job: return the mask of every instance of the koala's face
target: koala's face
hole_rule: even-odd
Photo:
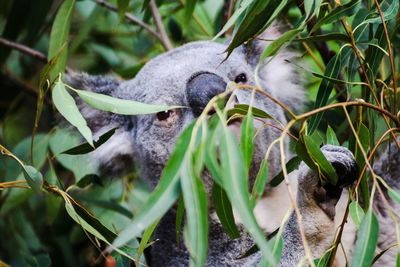
[[[95,77],[85,76],[80,78],[81,82],[77,87],[84,88],[90,88],[95,91],[108,94],[119,98],[133,100],[145,103],[184,106],[185,108],[177,109],[154,114],[135,116],[125,116],[115,115],[107,117],[102,113],[91,110],[82,110],[88,121],[90,126],[95,126],[94,132],[99,134],[115,126],[119,127],[118,131],[112,138],[93,153],[94,160],[103,171],[110,172],[127,168],[126,163],[131,164],[130,158],[140,167],[142,176],[149,181],[153,186],[157,184],[160,174],[174,147],[177,138],[187,125],[199,116],[209,101],[215,96],[225,91],[228,83],[232,81],[241,84],[254,85],[255,75],[254,71],[255,67],[251,62],[258,62],[258,57],[241,49],[235,50],[226,60],[225,45],[212,42],[194,42],[168,52],[153,59],[146,64],[134,79],[117,84],[101,77]],[[258,164],[264,156],[269,144],[279,136],[280,132],[274,127],[263,126],[258,133],[254,147],[254,164]],[[271,116],[280,121],[284,122],[285,118],[281,109],[271,101],[260,95],[256,95],[253,105],[268,112]],[[245,104],[250,104],[250,91],[237,90],[235,94],[237,102]],[[279,154],[276,150],[276,156],[272,155],[270,165],[271,174],[274,173],[275,166],[279,166]],[[271,92],[264,76],[260,80],[263,89]],[[283,72],[277,72],[271,77],[276,79]],[[255,127],[264,125],[259,122]]]
[[[227,53],[223,53],[226,46],[211,42],[197,42],[189,44],[157,57],[146,64],[133,80],[123,82],[117,89],[112,92],[113,96],[120,98],[133,100],[146,103],[157,104],[175,105],[187,107],[148,115],[126,117],[126,125],[131,125],[126,129],[129,133],[129,140],[132,144],[136,162],[138,162],[144,176],[149,180],[157,182],[160,174],[168,158],[174,147],[176,139],[185,127],[192,121],[199,116],[211,98],[225,91],[228,82],[233,81],[240,84],[254,84],[254,68],[247,62],[245,53],[235,52],[224,62]],[[237,97],[241,103],[248,103],[250,98],[250,92],[238,92]],[[263,109],[271,109],[266,106],[271,104],[264,101],[256,100],[255,105]],[[272,109],[272,114],[277,114],[276,110]]]

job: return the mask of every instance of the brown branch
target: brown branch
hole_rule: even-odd
[[[6,39],[2,37],[0,37],[0,44],[7,47],[17,50],[22,53],[33,57],[44,63],[47,63],[48,61],[46,56],[42,53],[38,51],[26,46],[19,43],[14,42]]]
[[[162,20],[161,16],[160,14],[156,3],[155,0],[150,0],[150,9],[159,34],[160,36],[160,40],[167,51],[168,50],[172,50],[173,48],[173,46],[167,34],[166,33]]]

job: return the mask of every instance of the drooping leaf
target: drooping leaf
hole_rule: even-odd
[[[222,226],[231,239],[234,239],[240,236],[240,234],[237,228],[233,214],[231,204],[227,195],[223,188],[216,183],[214,183],[212,193],[212,200],[217,214]]]
[[[249,6],[251,4],[256,0],[245,0],[240,3],[240,7],[237,9],[236,9],[234,13],[226,23],[219,33],[213,38],[213,40],[217,39],[219,37],[232,27],[241,15],[244,14],[244,13]]]
[[[78,129],[78,130],[91,146],[94,146],[92,137],[92,133],[90,129],[87,125],[86,121],[81,114],[73,98],[68,92],[60,78],[59,79],[52,90],[52,99],[54,104],[57,109],[65,119]]]
[[[30,186],[35,192],[39,193],[43,184],[43,177],[41,173],[38,170],[31,166],[27,165],[21,165],[21,166],[23,169],[23,173],[25,178]]]
[[[260,165],[260,167],[256,177],[252,191],[251,198],[253,207],[256,203],[256,200],[262,197],[263,193],[264,193],[267,181],[269,165],[268,167],[268,161],[265,159],[263,159]]]
[[[141,240],[137,251],[136,258],[136,262],[140,262],[140,259],[144,251],[149,245],[150,238],[151,238],[159,222],[160,221],[156,221],[146,229],[141,237]]]
[[[246,227],[247,231],[251,234],[255,242],[260,249],[264,260],[272,264],[276,264],[275,259],[271,252],[273,251],[265,238],[263,232],[257,223],[253,213],[248,190],[248,176],[242,163],[243,159],[242,152],[241,154],[235,135],[226,127],[224,127],[224,133],[221,138],[220,151],[220,158],[222,170],[223,182],[223,187],[236,211],[240,216],[242,224]]]
[[[65,193],[59,192],[65,201],[65,208],[69,216],[84,229],[89,233],[93,235],[97,238],[101,240],[110,245],[112,240],[116,235],[99,221],[91,215],[84,209],[75,203],[71,201],[69,195],[67,197]],[[125,256],[132,260],[135,260],[122,250],[118,248],[114,248],[118,253]]]
[[[345,46],[337,55],[330,59],[329,63],[327,65],[324,75],[325,76],[335,79],[337,79],[342,68],[349,56],[351,51],[351,49]],[[314,108],[318,108],[323,106],[327,104],[330,95],[334,87],[335,82],[325,79],[323,79],[319,87]],[[312,135],[317,128],[323,116],[323,112],[320,112],[311,118],[309,122],[308,129],[308,134]]]
[[[354,250],[351,265],[349,266],[353,267],[366,266],[371,266],[372,261],[374,257],[379,233],[379,226],[378,221],[376,217],[371,208],[370,208],[365,215],[361,223],[361,225],[357,235],[357,239]]]
[[[253,116],[251,112],[251,108],[249,111],[247,115],[244,119],[241,125],[241,148],[246,165],[247,171],[249,171],[253,157],[253,145],[254,125],[254,121]]]
[[[359,228],[365,214],[363,210],[358,203],[359,202],[353,201],[349,204],[349,211],[352,219],[357,228]]]
[[[185,207],[187,226],[187,233],[185,236],[185,243],[188,248],[190,256],[190,260],[189,262],[190,266],[204,266],[206,260],[208,244],[208,212],[207,195],[204,188],[203,182],[197,177],[193,168],[193,164],[188,161],[192,160],[191,155],[187,154],[184,159],[180,173],[180,180],[182,191]]]
[[[272,118],[269,114],[262,110],[255,107],[250,107],[249,105],[243,104],[235,104],[233,109],[228,110],[228,117],[230,117],[234,115],[234,114],[247,115],[250,109],[252,114],[253,115],[258,118],[272,119]]]
[[[75,0],[65,0],[60,7],[54,20],[52,27],[50,36],[48,56],[48,60],[50,60],[59,53],[60,53],[59,57],[52,70],[50,73],[51,80],[55,79],[59,74],[64,72],[67,60],[67,45],[70,26],[72,14],[75,2]]]
[[[76,155],[85,154],[93,151],[97,148],[99,147],[112,137],[117,129],[118,128],[114,128],[101,135],[97,140],[93,142],[94,147],[93,147],[88,143],[84,143],[69,149],[60,153],[63,154]]]
[[[326,133],[327,144],[338,146],[340,145],[340,144],[337,138],[335,133],[332,128],[328,125],[328,127]]]
[[[259,62],[261,63],[268,57],[274,56],[279,50],[283,45],[292,39],[303,30],[303,28],[299,28],[297,29],[293,29],[288,31],[283,34],[277,39],[273,41],[268,45],[267,45],[260,58]]]
[[[233,49],[255,37],[259,33],[264,29],[269,26],[279,13],[286,5],[287,1],[254,0],[250,7],[248,7],[247,11],[245,16],[241,22],[229,45],[226,50],[229,56]]]

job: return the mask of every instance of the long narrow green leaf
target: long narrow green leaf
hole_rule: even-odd
[[[55,79],[59,74],[64,72],[67,60],[67,45],[71,19],[74,6],[76,0],[65,0],[59,9],[53,23],[50,36],[48,56],[48,60],[50,60],[59,53],[61,53],[53,69],[51,70],[50,75],[51,80]]]
[[[359,228],[365,214],[363,210],[358,203],[359,202],[353,201],[349,204],[349,211],[352,219],[357,228]]]
[[[243,157],[241,153],[235,136],[227,127],[224,127],[224,134],[222,137],[220,149],[220,155],[223,179],[223,186],[235,210],[239,215],[243,224],[251,235],[262,253],[262,256],[265,261],[274,265],[276,264],[275,259],[271,252],[273,251],[265,238],[263,232],[257,223],[253,213],[248,190],[248,177],[243,164]]]
[[[230,237],[232,240],[240,236],[240,234],[237,228],[232,210],[232,206],[226,193],[223,188],[216,183],[214,183],[212,194],[212,199],[216,212],[221,223],[225,231]]]
[[[149,245],[149,241],[153,234],[159,222],[160,221],[156,221],[146,229],[143,234],[141,238],[139,246],[137,251],[136,258],[136,262],[140,262],[140,259],[144,251]]]
[[[306,18],[309,18],[313,16],[314,14],[317,18],[318,17],[320,6],[322,2],[322,0],[304,0],[304,8],[306,16]]]
[[[94,147],[93,147],[88,143],[84,143],[74,147],[60,153],[63,154],[76,155],[85,154],[93,151],[97,148],[103,144],[110,138],[111,138],[117,129],[118,128],[113,128],[105,133],[99,137],[97,141],[94,141]]]
[[[253,157],[253,145],[254,125],[254,121],[253,116],[250,108],[247,115],[244,119],[241,126],[241,148],[246,165],[247,172],[248,171],[249,171]]]
[[[112,245],[114,247],[119,247],[125,244],[134,237],[137,236],[145,229],[166,213],[179,197],[181,191],[180,184],[180,174],[182,166],[182,162],[185,156],[187,147],[190,141],[191,135],[193,128],[193,124],[185,129],[177,141],[174,152],[171,155],[162,173],[159,184],[151,194],[147,202],[143,206],[140,212],[136,215],[134,219],[118,236],[114,241]]]
[[[375,253],[379,232],[379,226],[378,221],[376,217],[371,208],[370,208],[365,215],[361,223],[361,225],[357,235],[357,239],[353,255],[352,261],[350,267],[358,267],[363,266],[361,267],[371,266]]]
[[[328,144],[338,146],[340,145],[335,133],[332,128],[328,125],[328,127],[326,133],[326,137],[327,141],[326,144]]]
[[[77,223],[82,226],[83,229],[97,238],[103,241],[107,244],[110,245],[113,237],[115,237],[115,234],[107,228],[99,221],[95,218],[90,215],[83,209],[77,205],[75,205],[70,201],[68,196],[62,194],[65,201],[65,208],[69,216]],[[132,260],[134,260],[133,258],[122,250],[117,248],[116,251],[120,254]],[[83,214],[86,217],[82,217]],[[78,212],[77,207],[79,210]]]
[[[322,174],[331,184],[335,185],[338,181],[338,177],[336,172],[332,165],[330,163],[325,157],[321,150],[320,151],[319,145],[315,142],[311,136],[304,136],[304,142],[307,149],[307,151],[309,155],[314,162],[320,169],[322,172]]]
[[[344,5],[341,5],[332,10],[331,12],[316,22],[316,23],[310,32],[311,33],[318,29],[323,25],[325,24],[332,23],[341,19],[346,16],[348,17],[356,13],[360,7],[361,1],[362,0],[353,0],[348,3]]]
[[[190,20],[192,16],[194,10],[196,6],[197,0],[186,0],[185,5],[185,20],[187,24]]]
[[[81,114],[72,96],[69,94],[60,78],[59,78],[54,87],[52,91],[52,99],[55,106],[62,116],[69,122],[78,129],[78,130],[91,146],[94,146],[92,137],[92,133],[90,129],[87,125],[86,121]]]
[[[251,198],[253,207],[256,204],[255,201],[263,196],[263,195],[267,181],[269,167],[268,164],[268,160],[264,159],[263,159],[260,165],[260,167],[256,177],[252,191]]]
[[[247,115],[250,109],[251,111],[254,116],[254,117],[261,118],[272,119],[272,117],[264,111],[255,107],[250,107],[249,105],[243,104],[236,104],[233,109],[228,110],[227,114],[228,116],[229,117],[235,115],[233,114]]]
[[[229,56],[232,51],[237,47],[245,42],[249,41],[251,39],[272,23],[273,19],[277,16],[280,10],[286,5],[287,1],[255,0],[252,4],[247,10],[246,14],[239,26],[229,45],[226,50]]]
[[[328,64],[324,73],[324,76],[331,77],[329,78],[337,79],[342,68],[342,67],[346,62],[351,51],[351,48],[345,47],[342,51],[330,60]],[[314,108],[318,108],[323,106],[327,104],[330,95],[334,87],[335,82],[325,79],[323,79],[319,87]],[[319,123],[323,116],[322,111],[315,116],[311,118],[308,127],[308,134],[311,135],[318,127]]]
[[[155,105],[142,103],[135,101],[116,98],[106,95],[83,90],[73,89],[85,103],[97,109],[114,113],[124,115],[135,115],[148,114],[155,113],[171,109],[182,108],[181,106]]]
[[[299,33],[303,30],[303,28],[299,28],[297,29],[293,29],[288,31],[283,34],[277,39],[272,42],[267,46],[266,47],[261,56],[259,61],[260,63],[264,61],[267,57],[270,57],[276,54],[283,45],[292,39]]]
[[[241,15],[244,14],[244,13],[250,4],[251,4],[256,0],[245,0],[240,3],[240,6],[229,19],[221,30],[213,39],[214,40],[221,36],[223,34],[232,27]]]
[[[191,155],[187,154],[184,160],[180,175],[181,179],[180,179],[185,207],[187,226],[187,234],[185,240],[190,256],[190,266],[196,266],[201,267],[205,265],[208,245],[208,214],[207,195],[205,191],[203,183],[198,176],[197,178],[193,169],[193,165],[190,161]]]
[[[33,166],[25,165],[21,165],[21,166],[23,169],[23,173],[25,178],[29,185],[32,189],[34,191],[37,193],[39,193],[43,184],[43,177],[41,173],[35,168]]]

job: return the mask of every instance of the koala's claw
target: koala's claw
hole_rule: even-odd
[[[353,183],[357,179],[358,175],[358,167],[354,158],[353,154],[346,148],[338,146],[326,145],[321,148],[321,150],[327,159],[332,165],[335,169],[338,176],[338,180],[336,186],[330,183],[326,183],[323,187],[319,182],[319,185],[315,187],[313,192],[313,196],[319,207],[333,220],[335,213],[335,206],[340,198],[342,191],[344,187]]]

